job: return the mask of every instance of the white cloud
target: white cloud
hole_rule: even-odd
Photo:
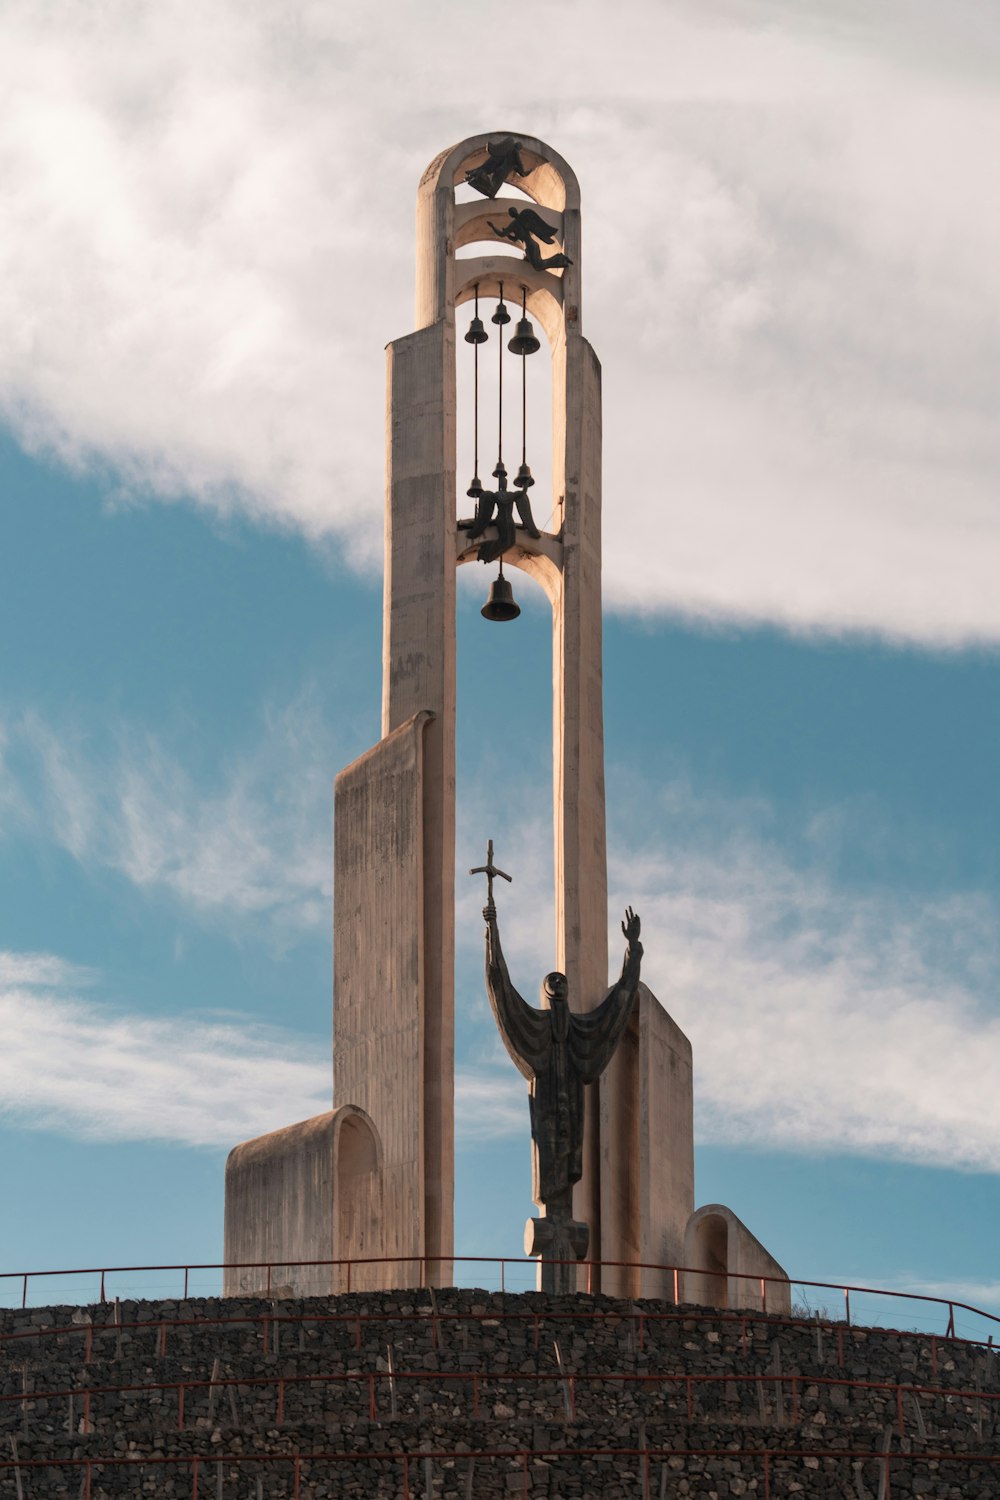
[[[7,730],[9,764],[4,801],[7,827],[22,827],[61,846],[89,871],[117,871],[140,889],[173,897],[198,919],[215,924],[265,922],[272,935],[292,937],[329,926],[332,895],[332,834],[333,776],[342,758],[306,694],[266,716],[259,743],[224,768],[214,787],[194,778],[184,763],[153,739],[120,724],[112,745],[97,745],[81,730],[28,715]]]
[[[331,1108],[331,1069],[324,1049],[271,1027],[186,1014],[166,1018],[123,1013],[79,996],[80,971],[54,955],[0,953],[0,1019],[6,1041],[0,1059],[0,1114],[27,1127],[70,1133],[90,1140],[157,1139],[189,1146],[226,1146]]]
[[[994,269],[1000,205],[990,191],[1000,131],[990,64],[1000,56],[1000,20],[966,0],[838,6],[630,1],[620,7],[541,0],[532,13],[533,55],[559,54],[564,66],[520,80],[516,125],[543,135],[577,166],[585,188],[587,328],[605,364],[607,592],[614,607],[778,623],[800,631],[861,631],[944,646],[999,639],[996,385],[1000,364],[1000,295]],[[412,198],[421,169],[440,146],[500,122],[475,70],[467,10],[447,0],[429,14],[398,4],[374,20],[369,6],[222,0],[43,7],[19,0],[6,7],[0,163],[6,226],[0,253],[0,406],[26,442],[53,448],[68,462],[112,464],[116,490],[179,497],[335,539],[360,566],[375,566],[381,553],[382,344],[411,326]]]
[[[664,817],[656,853],[647,842],[615,853],[612,884],[618,902],[630,900],[642,914],[646,980],[693,1040],[699,1140],[803,1151],[848,1151],[884,1158],[993,1172],[1000,1171],[1000,916],[988,899],[973,892],[920,900],[887,890],[855,892],[840,887],[818,860],[809,868],[792,861],[746,824],[706,847],[699,836]]]
[[[610,846],[609,964],[615,972],[623,950],[618,917],[631,903],[643,918],[644,979],[693,1041],[697,1140],[703,1142],[817,1154],[842,1152],[957,1169],[1000,1172],[1000,912],[987,893],[957,890],[929,897],[887,887],[846,885],[836,872],[843,841],[881,840],[876,809],[829,808],[813,817],[794,850],[775,841],[773,811],[765,800],[720,798],[678,778],[660,787],[638,781],[616,787],[616,828]],[[516,884],[497,889],[505,951],[514,981],[529,1000],[554,960],[549,833],[542,805],[526,817],[524,796],[506,822],[496,858],[511,850]],[[493,1020],[482,997],[480,890],[468,891],[460,880],[458,893],[459,1011],[477,1025],[471,1037],[496,1039]],[[477,1071],[509,1083],[515,1112],[497,1107],[495,1134],[518,1133],[516,1098],[525,1088],[499,1046],[488,1046]]]
[[[224,1147],[330,1109],[332,1083],[329,1047],[274,1026],[190,1012],[167,1017],[129,1013],[80,995],[80,988],[94,986],[100,977],[53,954],[0,952],[0,1022],[6,1042],[0,1059],[0,1116],[23,1127],[72,1134],[92,1141],[161,1140],[188,1147]],[[459,1067],[456,1077],[456,1111],[461,1142],[523,1134],[527,1118],[522,1079],[512,1080],[480,1067]]]

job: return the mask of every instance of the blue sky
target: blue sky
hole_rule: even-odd
[[[626,900],[642,912],[649,982],[695,1043],[699,1201],[727,1201],[795,1275],[962,1289],[971,1301],[1000,1306],[995,1264],[1000,1080],[1000,707],[996,391],[1000,346],[995,205],[985,191],[1000,125],[984,62],[1000,53],[1000,27],[971,6],[856,7],[631,5],[611,51],[598,8],[577,5],[565,77],[529,83],[512,122],[472,95],[458,43],[433,48],[407,8],[377,40],[362,9],[216,4],[179,27],[169,7],[82,7],[55,20],[14,4],[4,51],[13,100],[0,159],[11,216],[0,283],[0,489],[4,502],[0,684],[0,996],[8,1042],[0,1069],[6,1267],[218,1258],[226,1147],[328,1105],[333,775],[379,735],[383,344],[411,327],[413,190],[436,151],[475,130],[517,124],[546,138],[576,166],[584,191],[586,329],[604,363],[607,776],[613,931]],[[457,1243],[470,1253],[516,1252],[530,1200],[524,1085],[499,1049],[481,990],[481,890],[462,876],[491,832],[515,882],[500,911],[513,975],[527,994],[552,962],[548,625],[521,580],[525,615],[507,631],[479,619],[484,570],[466,568],[460,591]],[[560,37],[570,11],[539,5],[539,41]]]

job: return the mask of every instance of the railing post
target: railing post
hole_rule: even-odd
[[[849,1288],[845,1287],[844,1289],[845,1303],[845,1320],[848,1325],[851,1324],[850,1301]]]
[[[891,1454],[887,1451],[884,1455],[885,1481],[885,1486],[884,1490],[885,1500],[890,1500],[891,1492]]]
[[[352,1262],[349,1258],[347,1264],[347,1269],[346,1292],[349,1294],[352,1288],[351,1284],[352,1282]]]
[[[677,1268],[673,1268],[673,1298],[674,1306],[677,1307],[680,1305],[679,1287],[679,1272]]]
[[[272,1268],[270,1262],[267,1266],[266,1289],[266,1294],[269,1298],[271,1290]]]
[[[501,1257],[501,1293],[505,1294],[505,1259]]]
[[[105,1290],[105,1272],[102,1268],[100,1278],[100,1291],[99,1300],[102,1304],[106,1301]]]
[[[409,1455],[405,1452],[401,1455],[403,1467],[403,1500],[411,1500],[410,1494],[409,1475]]]
[[[949,1318],[946,1333],[946,1337],[953,1338],[955,1334],[954,1305],[950,1300],[948,1304],[949,1312]]]
[[[185,1403],[185,1387],[182,1382],[178,1387],[178,1398],[177,1425],[178,1431],[183,1430],[184,1423]]]
[[[28,1273],[24,1273],[23,1279],[22,1300],[22,1310],[26,1308],[28,1283]]]
[[[762,1305],[762,1312],[767,1313],[767,1291],[766,1278],[761,1277],[760,1281]]]
[[[85,1475],[84,1500],[91,1500],[91,1461],[88,1457],[85,1461]]]
[[[192,1456],[192,1483],[191,1500],[198,1500],[199,1480],[199,1458],[196,1456]]]
[[[189,1290],[189,1268],[185,1265],[184,1272],[184,1281],[183,1300],[188,1300]]]
[[[294,1477],[293,1500],[299,1500],[300,1494],[300,1458],[297,1454],[294,1459]]]

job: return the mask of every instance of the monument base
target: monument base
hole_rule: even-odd
[[[547,1215],[539,1218],[528,1218],[525,1228],[524,1243],[526,1256],[539,1257],[539,1290],[555,1294],[575,1293],[578,1289],[576,1262],[585,1259],[589,1242],[589,1229],[587,1224],[559,1215],[551,1216]]]

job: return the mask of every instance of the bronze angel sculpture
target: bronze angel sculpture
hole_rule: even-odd
[[[538,241],[550,246],[557,240],[557,231],[532,208],[522,209],[508,208],[510,223],[504,226],[497,226],[492,220],[487,221],[494,234],[522,247],[527,260],[537,271],[564,268],[572,264],[570,258],[560,251],[548,257],[543,256]]]

